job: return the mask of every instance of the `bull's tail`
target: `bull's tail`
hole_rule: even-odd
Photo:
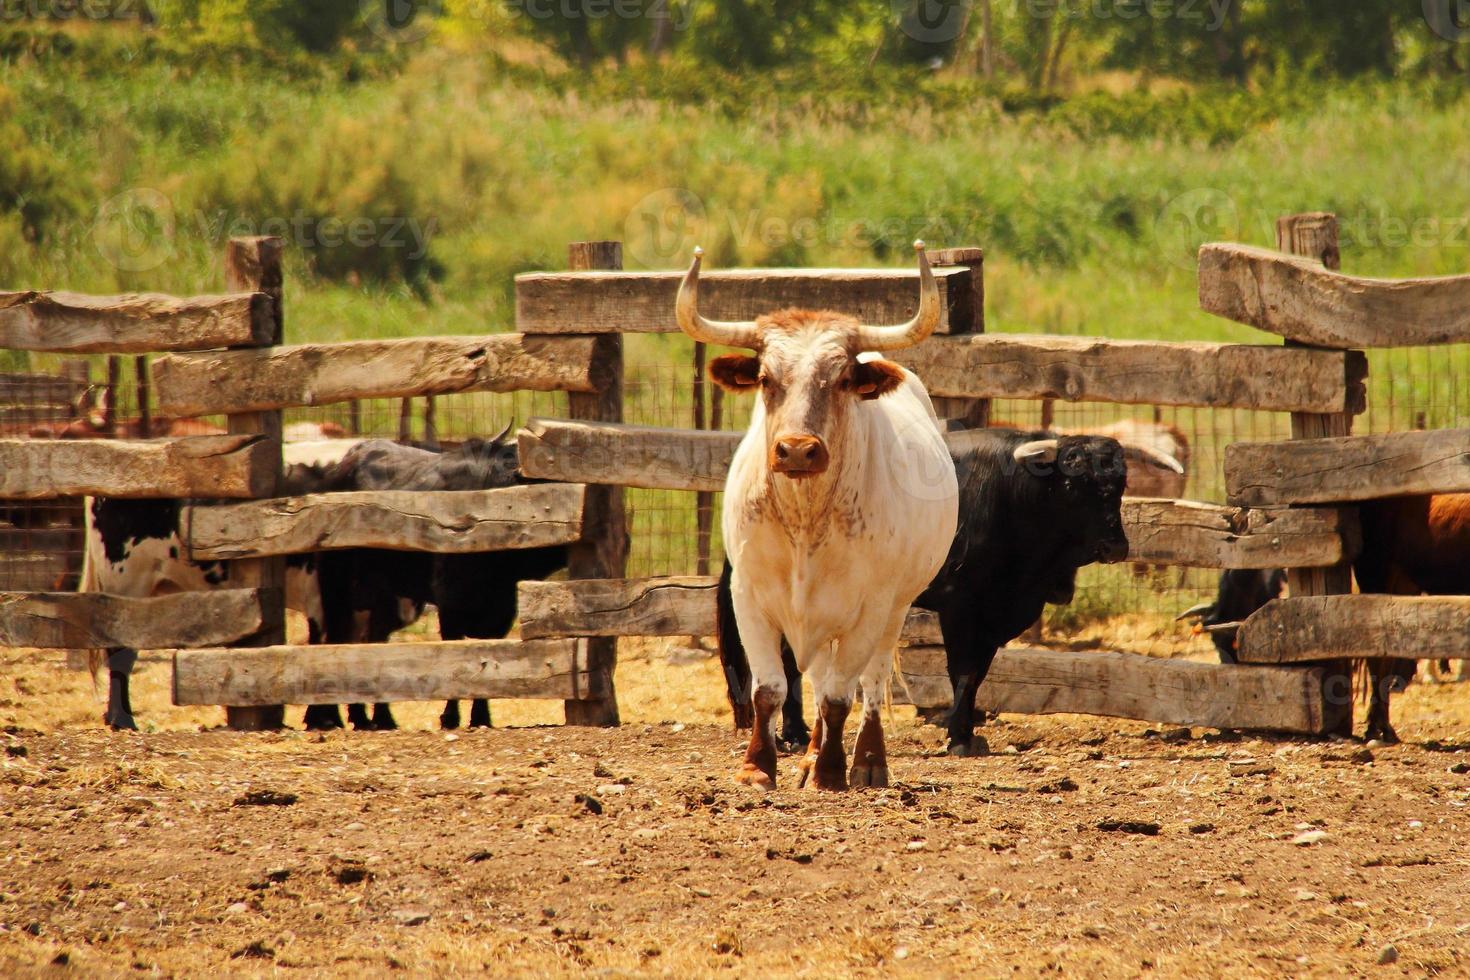
[[[750,691],[751,675],[747,654],[740,636],[734,611],[731,588],[733,568],[727,559],[723,567],[717,590],[717,644],[736,730],[749,729],[754,725]]]
[[[85,498],[84,503],[84,539],[82,567],[77,587],[78,593],[92,593],[101,591],[97,575],[96,558],[92,553],[91,544],[93,538],[91,498]],[[94,696],[100,703],[107,702],[107,686],[98,680],[107,662],[107,650],[94,648],[86,650],[86,659],[87,669],[92,681]]]

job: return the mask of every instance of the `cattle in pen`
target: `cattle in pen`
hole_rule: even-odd
[[[515,622],[517,586],[523,580],[544,578],[567,564],[567,548],[560,546],[455,554],[351,548],[319,555],[325,642],[384,642],[395,631],[415,621],[429,603],[437,607],[441,639],[497,639],[506,636]],[[463,491],[505,488],[520,483],[515,438],[508,427],[493,439],[471,439],[444,453],[383,440],[367,440],[353,447],[337,465],[342,489],[365,491]],[[379,704],[369,713],[364,705],[349,705],[348,721],[357,729],[390,729],[397,726],[388,704]],[[309,728],[335,728],[343,725],[337,705],[309,706],[304,720]],[[487,700],[472,701],[469,722],[472,728],[491,724]],[[441,726],[449,730],[462,723],[458,701],[448,701],[441,715]]]
[[[959,525],[943,566],[914,604],[938,613],[954,700],[947,722],[949,754],[960,756],[975,754],[983,743],[974,737],[976,696],[999,647],[1024,632],[1048,603],[1065,604],[1073,598],[1077,570],[1095,562],[1121,562],[1129,553],[1121,515],[1125,467],[1124,450],[1115,439],[1095,436],[1065,436],[1005,429],[980,429],[949,434],[947,440],[957,474],[959,490]],[[742,626],[731,615],[728,571],[719,589],[719,645],[732,704],[744,702],[749,681]],[[798,743],[805,733],[796,663],[787,658],[789,696],[783,710],[782,739]],[[737,725],[747,719],[737,710]]]
[[[189,556],[187,544],[179,528],[186,501],[167,499],[143,500],[96,497],[85,500],[84,558],[79,590],[136,598],[231,587],[233,567],[229,561],[195,561]],[[284,604],[306,616],[311,643],[320,641],[324,622],[317,556],[308,553],[287,558]],[[130,675],[137,658],[137,650],[119,648],[91,653],[88,660],[95,676],[106,663],[109,683],[105,723],[115,729],[136,729],[130,698]],[[283,496],[342,489],[339,475],[328,466],[293,463],[284,467],[279,489]]]

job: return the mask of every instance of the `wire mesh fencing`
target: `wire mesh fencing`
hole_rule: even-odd
[[[126,357],[65,358],[54,355],[10,356],[0,374],[0,430],[9,438],[157,437],[224,430],[225,419],[178,420],[159,415],[149,390],[145,359]],[[1174,618],[1180,611],[1213,597],[1218,575],[1215,571],[1128,565],[1084,568],[1072,604],[1047,610],[1048,639],[1093,643],[1161,656],[1209,648]],[[1167,435],[1182,445],[1188,472],[1178,486],[1161,495],[1224,503],[1224,448],[1233,442],[1282,440],[1290,437],[1290,419],[1284,413],[999,399],[992,404],[995,423],[1067,431],[1115,432],[1120,423]],[[285,411],[287,439],[388,438],[424,445],[450,446],[471,437],[489,437],[534,417],[566,418],[567,394],[474,392],[415,399],[379,399]],[[681,335],[636,335],[625,338],[624,418],[632,424],[741,431],[748,425],[753,398],[723,395],[704,375],[693,345]],[[1355,433],[1470,427],[1470,346],[1370,351],[1368,409],[1354,423]],[[626,494],[631,534],[629,576],[717,573],[723,558],[717,493],[631,489]],[[81,509],[79,500],[0,502],[0,589],[26,590],[74,587],[81,563]]]

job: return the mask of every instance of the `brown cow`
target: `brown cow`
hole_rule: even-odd
[[[1444,494],[1393,498],[1367,502],[1360,506],[1363,546],[1354,568],[1360,592],[1400,595],[1470,595],[1470,494]],[[1403,690],[1414,674],[1416,660],[1370,660],[1367,665],[1370,684],[1366,738],[1392,742],[1399,741],[1389,718],[1390,694]]]

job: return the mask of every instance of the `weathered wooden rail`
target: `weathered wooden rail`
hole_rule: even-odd
[[[985,710],[1030,713],[1088,713],[1202,727],[1232,727],[1315,734],[1324,733],[1332,717],[1320,671],[1204,664],[1108,653],[1074,653],[1009,648],[1000,652],[976,702]],[[716,578],[684,575],[637,580],[522,582],[518,593],[522,636],[540,638],[709,635],[716,630]],[[915,608],[905,622],[895,700],[931,709],[948,707],[952,694],[936,615]]]
[[[254,501],[244,504],[193,506],[185,516],[190,554],[196,559],[239,559],[353,548],[370,548],[460,553],[546,547],[576,543],[583,539],[587,489],[583,484],[536,484],[485,491],[383,491],[328,493]]]
[[[279,590],[231,589],[199,594],[182,593],[146,598],[130,598],[97,593],[0,592],[0,646],[70,649],[125,647],[135,649],[220,646],[252,637],[281,615]]]
[[[273,341],[274,323],[269,295],[252,291],[181,299],[159,294],[131,294],[116,296],[97,296],[65,292],[0,292],[0,348],[45,352],[96,353],[142,353],[266,345]]]

